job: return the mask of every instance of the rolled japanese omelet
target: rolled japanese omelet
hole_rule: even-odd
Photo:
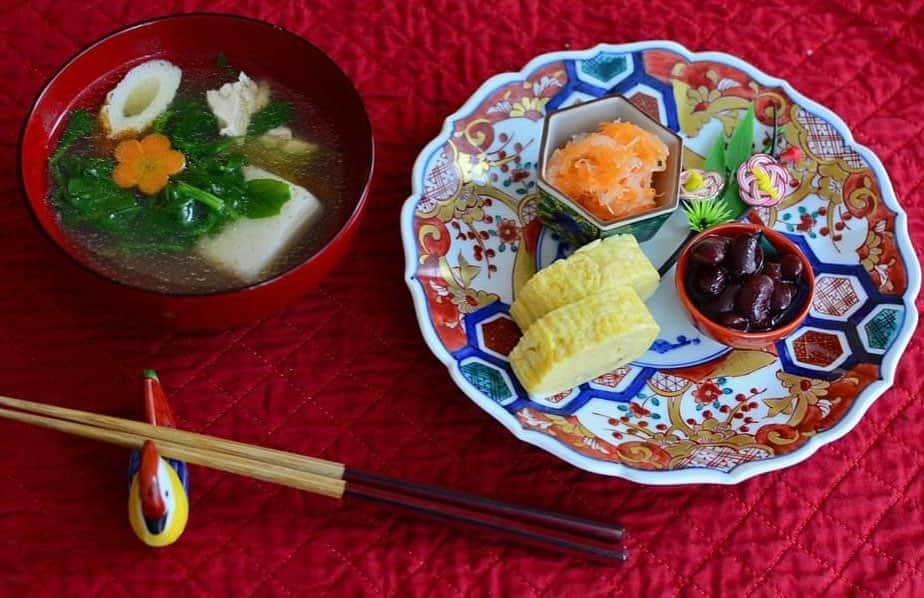
[[[633,235],[615,235],[605,239],[594,241],[582,247],[568,258],[554,262],[531,277],[518,292],[509,313],[523,331],[527,331],[533,323],[548,313],[597,293],[618,287],[627,286],[635,290],[642,301],[647,300],[657,289],[660,279],[657,271],[641,250]]]
[[[658,335],[660,328],[635,290],[627,285],[601,291],[547,313],[532,324],[509,355],[510,364],[519,381],[531,396],[542,397],[561,392],[611,371],[643,355]]]

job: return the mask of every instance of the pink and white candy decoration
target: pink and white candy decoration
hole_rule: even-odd
[[[754,155],[739,167],[737,174],[737,180],[739,184],[739,194],[742,200],[749,205],[761,207],[771,207],[783,200],[789,191],[791,178],[787,170],[772,156],[760,153]]]

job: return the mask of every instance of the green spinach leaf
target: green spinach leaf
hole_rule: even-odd
[[[157,133],[164,134],[166,130],[168,124],[173,114],[173,111],[168,109],[163,112],[156,118],[152,124],[153,131]]]
[[[61,211],[66,225],[72,228],[106,233],[118,250],[127,255],[142,255],[154,252],[177,252],[188,251],[202,235],[223,224],[228,219],[222,212],[203,205],[200,197],[191,197],[191,193],[175,191],[178,183],[170,183],[164,192],[154,197],[140,196],[132,191],[118,187],[111,179],[114,161],[98,158],[68,158],[61,162],[67,169],[67,180],[55,192],[53,200]]]
[[[219,197],[208,191],[194,186],[182,181],[178,181],[174,184],[174,193],[176,198],[184,198],[198,202],[220,214],[224,214],[228,213],[228,208],[225,202]],[[192,210],[188,203],[184,203],[183,211]],[[185,217],[180,220],[185,221],[189,219]]]
[[[97,125],[95,118],[86,110],[82,109],[76,109],[70,115],[67,124],[56,149],[49,160],[49,164],[56,177],[60,177],[60,173],[58,169],[58,164],[67,151],[78,141],[91,136],[96,133]]]
[[[192,163],[181,173],[175,179],[222,200],[223,207],[219,210],[229,215],[234,215],[240,212],[239,207],[246,193],[246,183],[242,169],[246,162],[242,155],[235,153],[204,158]]]
[[[292,197],[289,186],[285,183],[275,179],[265,178],[249,180],[246,185],[246,194],[241,206],[241,212],[244,216],[256,219],[274,216],[279,214],[283,205]]]
[[[143,255],[155,252],[188,252],[202,236],[216,234],[229,222],[241,217],[264,218],[279,214],[282,206],[292,197],[287,183],[272,179],[245,180],[243,169],[249,160],[234,148],[237,140],[220,136],[217,120],[203,101],[181,99],[155,121],[153,130],[168,136],[175,147],[184,153],[187,159],[187,168],[172,178],[163,192],[151,197],[116,185],[112,179],[115,162],[107,158],[81,156],[68,150],[79,140],[96,132],[95,119],[85,111],[74,111],[52,159],[56,182],[51,199],[59,209],[67,226],[106,234],[119,251],[127,255]],[[288,121],[291,115],[289,104],[273,103],[255,116],[257,130],[272,128]]]
[[[53,200],[62,213],[65,223],[72,227],[84,228],[110,234],[115,237],[126,236],[126,231],[132,230],[134,222],[142,210],[133,193],[116,185],[111,178],[114,162],[98,158],[76,158],[68,157],[66,161],[66,182],[61,183],[53,196]]]
[[[176,102],[162,126],[162,133],[169,137],[174,147],[182,151],[188,159],[195,160],[203,155],[213,153],[216,144],[224,141],[215,142],[219,135],[219,127],[217,119],[203,100],[187,100]]]
[[[290,103],[274,101],[269,104],[264,108],[253,115],[247,131],[249,135],[261,135],[274,128],[289,124],[291,121],[292,108]]]

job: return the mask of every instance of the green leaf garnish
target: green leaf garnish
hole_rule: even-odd
[[[224,201],[215,195],[209,192],[191,185],[182,181],[178,181],[173,183],[176,187],[176,191],[180,194],[195,200],[220,213],[226,212],[227,207]]]
[[[286,102],[282,102],[274,101],[253,115],[247,131],[249,135],[261,135],[274,128],[291,123],[291,105]]]
[[[220,136],[218,120],[203,99],[179,99],[153,122],[153,130],[169,137],[174,146],[186,156],[186,168],[172,178],[160,194],[149,196],[117,186],[111,177],[116,164],[113,159],[88,156],[74,148],[77,142],[94,134],[97,129],[95,117],[85,110],[76,110],[71,115],[60,142],[48,162],[56,181],[51,200],[60,211],[65,227],[87,232],[103,233],[117,250],[126,255],[143,255],[153,253],[188,252],[203,236],[217,234],[229,223],[242,217],[263,218],[279,214],[283,205],[292,197],[287,183],[273,179],[245,180],[243,169],[249,162],[238,146],[240,139]],[[291,121],[291,105],[281,102],[273,102],[254,116],[250,133],[257,135]]]
[[[267,179],[254,179],[247,182],[247,192],[241,206],[242,215],[255,219],[274,216],[279,214],[282,207],[291,197],[291,191],[287,184],[279,180],[266,178]]]
[[[198,100],[175,101],[160,126],[160,132],[169,137],[174,147],[183,152],[188,159],[194,160],[203,153],[210,153],[219,136],[219,127],[217,119],[204,101]]]
[[[76,109],[71,113],[64,131],[57,147],[49,160],[49,164],[56,177],[60,177],[60,173],[57,167],[63,155],[78,141],[91,136],[96,133],[97,125],[95,118],[86,110],[82,109]]]
[[[777,107],[775,103],[772,104],[773,116],[773,124],[771,136],[771,142],[770,147],[767,153],[772,156],[776,155],[777,138],[779,130],[778,125],[778,112]]]
[[[737,172],[741,165],[749,159],[753,152],[753,138],[755,122],[754,106],[752,102],[738,122],[730,139],[727,143],[721,133],[709,152],[704,164],[704,170],[720,172],[725,178],[726,184],[721,194],[715,199],[715,203],[722,205],[730,216],[729,221],[738,219],[749,207],[740,199]],[[690,226],[693,227],[693,219]]]
[[[706,199],[708,200],[695,200],[685,204],[683,210],[689,222],[690,228],[698,233],[714,226],[735,220],[733,215],[727,206],[721,201]]]
[[[152,124],[152,128],[154,132],[163,134],[174,112],[170,110],[166,110],[157,117]]]
[[[739,186],[737,180],[737,172],[741,165],[749,159],[753,152],[753,136],[755,115],[753,103],[751,104],[739,121],[725,151],[726,187],[719,200],[725,204],[735,220],[749,208],[741,199],[739,195]]]
[[[739,167],[750,158],[753,152],[753,141],[755,114],[753,104],[750,104],[744,115],[740,118],[730,139],[725,154],[725,163],[727,171],[731,173],[736,173]]]
[[[726,141],[723,134],[720,132],[719,137],[713,145],[704,163],[704,170],[709,171],[717,172],[725,176],[726,172],[725,161]]]
[[[762,248],[764,253],[765,259],[776,259],[779,257],[779,253],[775,246],[769,241],[763,233],[759,233],[758,238],[758,243]]]

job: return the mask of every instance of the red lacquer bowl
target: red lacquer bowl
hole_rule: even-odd
[[[678,295],[694,326],[706,335],[723,344],[740,349],[759,350],[787,337],[800,327],[808,314],[815,288],[814,274],[810,261],[794,243],[778,232],[758,224],[730,223],[709,229],[694,237],[683,249],[678,259],[675,274],[675,281]],[[800,257],[803,269],[803,283],[807,290],[797,310],[788,322],[771,330],[755,332],[746,332],[722,326],[708,318],[694,303],[688,293],[686,282],[689,267],[691,249],[698,241],[711,236],[734,236],[744,233],[751,234],[761,232],[768,242],[774,246],[780,255],[791,253]]]
[[[373,166],[373,141],[370,121],[361,99],[348,77],[326,54],[300,36],[264,22],[232,15],[189,14],[166,17],[127,27],[96,42],[67,62],[43,88],[28,115],[22,135],[20,153],[20,172],[27,205],[42,232],[84,276],[90,288],[106,294],[115,306],[125,307],[137,322],[161,322],[180,329],[215,329],[257,319],[293,302],[319,282],[342,258],[354,236],[364,209]],[[154,292],[117,282],[100,273],[60,229],[46,198],[49,184],[47,160],[64,127],[69,110],[77,106],[98,106],[105,92],[120,78],[133,64],[154,58],[166,58],[185,68],[215,64],[217,54],[223,53],[231,64],[247,72],[272,79],[309,100],[329,117],[340,139],[344,165],[343,208],[324,247],[303,262],[267,281],[233,290],[206,294],[174,294]]]

